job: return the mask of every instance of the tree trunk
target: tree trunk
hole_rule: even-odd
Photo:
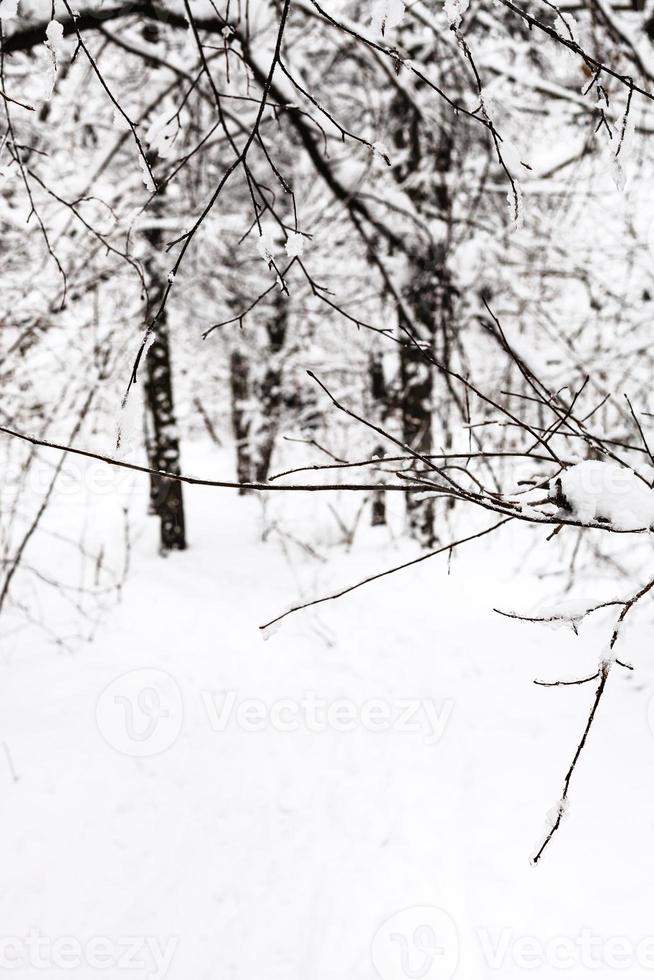
[[[282,407],[282,352],[286,338],[287,322],[287,309],[285,297],[280,292],[276,295],[273,316],[266,326],[268,341],[267,366],[259,386],[258,410],[260,417],[254,440],[254,474],[257,482],[264,482],[268,478],[273,450],[279,427]]]
[[[382,358],[378,351],[374,351],[369,357],[369,368],[370,390],[374,408],[375,422],[383,426],[389,410],[388,393]],[[382,489],[373,491],[371,514],[371,526],[381,526],[386,524],[386,504],[385,493]],[[375,455],[384,455],[384,449],[383,445],[377,445],[374,450]]]
[[[400,361],[402,434],[404,443],[415,452],[427,457],[432,451],[432,418],[433,370],[419,350],[412,346],[404,346],[401,350]],[[415,492],[406,494],[407,519],[410,533],[426,547],[433,547],[435,541],[433,500],[418,499]],[[421,298],[419,290],[419,278],[416,259],[412,271],[411,294],[405,298],[413,318],[414,331],[419,320],[418,313],[421,307],[429,307],[429,292]],[[421,324],[427,327],[425,331],[431,345],[430,324]],[[422,272],[429,281],[430,271],[423,266]],[[420,471],[425,468],[418,462],[414,469]],[[428,290],[432,283],[426,282],[425,286]]]
[[[237,478],[240,483],[249,483],[252,479],[252,461],[250,443],[249,399],[250,393],[249,370],[248,360],[240,349],[236,348],[231,352],[230,363],[230,377],[232,412],[232,422],[236,446],[237,472]],[[248,492],[246,488],[242,487],[238,491],[242,495]]]
[[[417,233],[410,261],[408,286],[402,294],[407,316],[399,311],[400,338],[402,342],[400,361],[401,394],[400,403],[403,440],[410,448],[424,456],[433,453],[434,371],[425,354],[436,354],[437,342],[440,347],[438,354],[441,363],[448,361],[453,311],[453,286],[447,260],[448,254],[447,234],[442,240],[428,239]],[[423,220],[432,221],[435,217],[445,228],[449,223],[451,202],[447,179],[451,169],[453,148],[451,135],[443,126],[434,137],[436,144],[421,145],[415,110],[402,97],[398,101],[399,123],[395,142],[405,153],[405,164],[397,170],[397,179]],[[438,539],[434,527],[434,500],[419,499],[415,493],[406,493],[406,507],[410,533],[426,547],[433,547]],[[433,170],[423,173],[428,159],[432,161]],[[426,468],[418,463],[416,469],[420,471]]]
[[[168,324],[168,311],[164,310],[156,324],[154,341],[147,352],[145,367],[146,373],[145,395],[150,427],[147,449],[151,468],[181,474],[180,446],[174,402],[172,370]],[[180,482],[160,477],[152,477],[150,508],[160,519],[160,544],[162,553],[186,549],[185,518],[182,486]],[[144,264],[147,277],[149,298],[148,321],[152,319],[158,310],[164,293],[166,279],[160,256],[162,241],[161,233],[157,228],[146,231],[151,250]]]
[[[230,370],[232,405],[232,423],[236,444],[238,481],[243,482],[265,482],[268,478],[271,460],[278,431],[284,402],[283,395],[283,362],[282,353],[286,339],[287,325],[287,311],[285,297],[280,293],[276,296],[272,316],[265,326],[266,342],[261,356],[266,365],[260,378],[253,377],[247,353],[237,347],[231,353]],[[248,491],[241,489],[241,494]]]

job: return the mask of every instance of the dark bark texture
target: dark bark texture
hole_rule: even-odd
[[[448,242],[416,233],[410,261],[409,280],[402,297],[406,313],[399,311],[400,340],[403,344],[400,357],[400,409],[403,440],[413,451],[425,456],[433,452],[433,422],[435,395],[434,370],[427,357],[438,354],[439,361],[447,363],[453,322],[453,285],[448,264]],[[396,170],[398,181],[425,222],[437,219],[447,228],[451,215],[451,201],[447,182],[452,163],[452,137],[443,127],[425,144],[415,109],[401,96],[397,101],[398,123],[396,143],[404,155],[404,164]],[[432,547],[439,541],[434,524],[434,501],[406,494],[406,509],[410,533],[426,547]],[[425,174],[424,160],[427,156],[434,162]],[[415,468],[417,472],[424,472],[426,467],[418,462]]]
[[[145,368],[146,373],[145,396],[150,425],[147,443],[150,468],[181,474],[180,446],[174,400],[172,368],[167,307],[156,323],[154,340],[147,353]],[[163,553],[186,548],[185,516],[182,483],[161,477],[153,477],[151,483],[151,511],[160,518],[160,545]],[[144,263],[149,293],[148,323],[153,318],[159,308],[165,287],[165,277],[159,253],[162,245],[161,233],[154,228],[145,232],[151,248]]]
[[[247,357],[238,347],[232,351],[230,358],[230,374],[232,423],[236,447],[237,478],[240,483],[247,483],[252,481],[252,462],[250,446],[249,398],[250,394],[249,365]],[[242,487],[238,492],[242,495],[248,492]]]
[[[389,413],[389,393],[384,372],[383,360],[379,352],[375,351],[369,357],[369,376],[370,392],[373,404],[374,421],[381,426],[383,426]],[[373,492],[371,511],[371,526],[381,526],[386,524],[386,498],[383,490],[377,490]],[[385,448],[381,445],[377,445],[374,451],[376,455],[383,455]]]
[[[242,482],[265,482],[269,475],[272,456],[279,429],[284,404],[283,385],[283,352],[287,331],[286,298],[280,293],[276,295],[273,309],[265,325],[266,341],[264,350],[265,366],[260,376],[256,377],[246,351],[240,347],[233,348],[230,361],[230,375],[233,430],[236,443],[238,480]]]

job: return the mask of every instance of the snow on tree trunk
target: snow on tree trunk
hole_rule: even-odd
[[[272,315],[266,326],[268,342],[267,363],[262,378],[257,386],[258,394],[256,409],[258,416],[253,435],[254,475],[257,482],[264,482],[268,478],[273,450],[279,427],[283,401],[282,388],[282,353],[286,337],[287,325],[287,310],[285,297],[280,291],[276,296]]]
[[[402,436],[404,443],[414,451],[424,456],[432,453],[432,415],[433,373],[431,367],[418,349],[409,346],[402,348],[400,360]],[[434,528],[434,508],[432,499],[425,500],[412,493],[406,493],[406,506],[409,530],[414,537],[427,547],[432,547],[436,539]],[[417,284],[417,275],[414,275],[414,284]],[[416,313],[415,307],[411,312]]]
[[[174,406],[169,338],[167,327],[159,325],[156,338],[148,352],[146,392],[147,402],[152,421],[151,466],[155,469],[177,474],[181,474],[180,446]],[[182,485],[177,481],[159,477],[155,478],[153,508],[160,520],[160,540],[162,552],[186,549],[185,520]]]
[[[373,419],[378,425],[383,426],[390,411],[388,388],[385,377],[382,357],[379,351],[372,351],[369,360],[369,377],[370,389],[373,405]],[[386,506],[385,491],[377,490],[373,492],[371,512],[371,526],[380,526],[386,524]],[[382,456],[385,448],[381,445],[377,445],[374,451],[376,455]]]
[[[249,367],[247,356],[238,348],[234,348],[231,353],[230,364],[231,411],[236,450],[237,478],[240,483],[251,483],[252,471],[252,460],[250,448],[249,399],[250,392]],[[238,492],[242,495],[249,491],[242,486]]]
[[[148,351],[145,364],[146,376],[145,394],[150,423],[147,446],[150,468],[176,474],[181,474],[180,444],[174,402],[172,368],[168,324],[168,312],[167,307],[156,322],[155,338]],[[185,518],[182,484],[177,481],[161,477],[152,477],[150,508],[160,518],[160,545],[163,552],[186,549]],[[163,243],[161,232],[156,228],[149,228],[145,234],[150,246],[149,253],[144,261],[149,296],[148,323],[152,320],[159,308],[165,290],[166,276],[160,256]]]
[[[396,169],[396,178],[418,214],[441,229],[441,237],[415,235],[408,268],[408,282],[402,296],[405,312],[399,310],[400,339],[403,344],[400,356],[400,403],[403,440],[415,452],[427,457],[433,451],[434,371],[424,353],[438,353],[441,360],[448,360],[453,316],[453,288],[448,263],[448,227],[451,203],[447,180],[452,164],[452,137],[444,126],[433,136],[420,135],[419,119],[411,106],[402,95],[395,102],[398,124],[395,138],[402,162]],[[433,547],[438,538],[434,528],[434,502],[409,493],[405,499],[410,533],[427,547]],[[418,462],[417,470],[425,468]]]
[[[285,297],[280,293],[275,298],[273,307],[266,322],[261,371],[250,360],[248,353],[240,346],[234,348],[230,357],[230,371],[232,423],[236,445],[238,480],[242,482],[265,482],[268,478],[272,456],[284,405],[283,382],[283,352],[287,330],[287,313]],[[241,493],[249,492],[241,488]]]

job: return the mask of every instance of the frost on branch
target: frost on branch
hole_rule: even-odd
[[[277,250],[274,232],[271,228],[262,228],[257,243],[257,249],[260,255],[268,265],[271,263]]]
[[[64,50],[64,36],[63,25],[53,19],[48,25],[46,29],[46,39],[44,43],[48,54],[49,62],[48,80],[44,97],[47,102],[51,97],[55,86],[58,68],[58,62]]]
[[[654,493],[647,483],[631,470],[612,462],[586,460],[567,469],[550,483],[550,492],[552,500],[584,524],[606,524],[617,530],[639,530],[654,527]]]
[[[444,11],[450,26],[455,29],[459,27],[463,16],[468,8],[469,4],[469,0],[445,0],[444,7]]]
[[[626,184],[626,175],[621,160],[615,157],[612,159],[612,171],[611,175],[616,187],[620,191],[624,191]]]
[[[304,247],[304,237],[299,233],[290,233],[285,244],[285,250],[289,258],[300,257],[302,256]]]
[[[139,153],[139,165],[141,172],[143,184],[150,193],[154,193],[156,189],[146,162],[144,158]]]
[[[558,803],[547,812],[545,820],[545,836],[547,840],[554,834],[560,823],[568,818],[570,808],[568,799],[564,796]],[[531,859],[531,863],[534,864],[538,861],[543,849],[543,844],[539,843],[534,849]]]
[[[372,7],[371,17],[372,27],[375,32],[384,35],[387,29],[399,26],[402,21],[405,10],[405,5],[403,0],[376,0]]]
[[[388,149],[385,144],[380,141],[376,141],[372,146],[373,155],[374,159],[381,160],[388,166],[392,165]]]

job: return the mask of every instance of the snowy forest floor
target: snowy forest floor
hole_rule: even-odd
[[[608,639],[610,618],[593,617],[579,632],[520,623],[496,615],[492,607],[533,611],[561,584],[538,576],[553,558],[544,533],[510,528],[457,550],[449,568],[446,554],[289,619],[265,642],[257,626],[296,602],[329,592],[419,554],[414,544],[362,525],[353,550],[344,548],[325,496],[279,495],[266,509],[268,526],[277,519],[295,541],[270,530],[262,545],[262,501],[226,491],[187,489],[190,549],[165,560],[156,554],[156,520],[142,520],[121,602],[106,610],[91,642],[58,651],[38,631],[17,632],[4,641],[0,690],[2,807],[2,936],[22,940],[38,928],[51,977],[164,977],[176,980],[396,980],[413,976],[432,980],[602,975],[651,976],[654,928],[648,900],[654,875],[654,739],[647,719],[653,676],[648,605],[620,651],[638,669],[614,673],[572,787],[570,813],[538,867],[529,866],[584,726],[595,686],[541,689],[532,681],[592,674]],[[114,499],[99,493],[89,533],[122,539]],[[48,526],[74,525],[80,515],[71,496],[54,501]],[[68,570],[64,556],[42,536],[25,559],[57,562],[63,576]],[[70,969],[56,940],[81,943],[82,965]],[[207,474],[204,452],[197,448],[185,459],[187,471]],[[44,975],[16,946],[20,978]],[[93,942],[107,937],[105,970]],[[135,511],[144,511],[145,488],[139,480]],[[228,455],[220,455],[214,472],[225,474]]]

